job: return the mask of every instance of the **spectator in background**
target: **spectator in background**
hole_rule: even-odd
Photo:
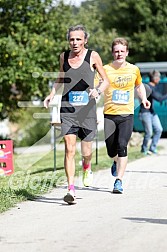
[[[150,81],[148,85],[146,85],[146,87],[148,99],[150,101],[151,105],[150,109],[148,109],[144,108],[143,104],[140,105],[139,117],[143,125],[144,129],[144,137],[143,142],[141,148],[141,152],[147,155],[148,154],[157,154],[157,145],[162,133],[163,129],[160,120],[153,107],[154,103],[153,99],[160,102],[166,99],[167,99],[167,94],[163,95],[161,93],[157,92],[155,86],[159,83],[160,79],[160,72],[156,70],[154,70],[149,73]],[[151,143],[149,147],[149,149],[148,146],[150,139]]]

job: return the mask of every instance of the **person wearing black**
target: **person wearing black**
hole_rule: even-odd
[[[163,129],[159,118],[157,114],[154,109],[154,100],[161,102],[162,101],[166,99],[167,99],[167,94],[163,95],[157,91],[156,90],[156,85],[159,83],[160,79],[160,72],[156,70],[154,70],[149,73],[150,80],[149,84],[145,85],[148,98],[151,104],[150,109],[145,109],[142,103],[140,106],[139,117],[141,121],[144,128],[144,135],[143,142],[141,148],[141,152],[147,155],[148,154],[157,154],[157,145],[162,133]],[[150,146],[148,147],[150,140],[151,140]]]
[[[49,96],[46,97],[44,101],[44,106],[47,108],[50,102],[53,98],[57,90],[63,82],[64,86],[61,103],[60,113],[61,125],[61,131],[65,144],[65,153],[64,164],[67,177],[68,187],[68,191],[63,200],[69,204],[77,203],[76,202],[74,182],[75,168],[75,163],[76,141],[78,136],[81,141],[82,162],[83,172],[83,182],[84,186],[91,186],[93,176],[91,169],[92,147],[92,142],[95,136],[97,127],[96,108],[96,102],[95,100],[105,89],[109,84],[109,82],[103,67],[102,60],[97,52],[87,49],[85,46],[88,40],[88,34],[82,25],[77,25],[69,28],[67,35],[68,43],[69,41],[70,50],[63,52],[60,56],[60,73]],[[94,84],[94,78],[96,70],[99,74],[101,80],[95,89]]]

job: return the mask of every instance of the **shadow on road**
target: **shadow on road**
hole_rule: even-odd
[[[167,219],[160,219],[146,218],[134,218],[128,217],[130,218],[127,217],[122,219],[133,221],[132,222],[140,223],[144,224],[142,223],[146,223],[161,224],[167,224]]]

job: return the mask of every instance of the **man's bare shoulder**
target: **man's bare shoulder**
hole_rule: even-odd
[[[96,51],[92,51],[91,55],[91,59],[93,63],[95,63],[99,62],[100,59],[101,61],[101,58],[97,52]]]
[[[64,59],[64,56],[65,52],[62,52],[60,55],[60,59]]]
[[[99,57],[99,55],[96,51],[92,50],[91,56],[94,57]]]

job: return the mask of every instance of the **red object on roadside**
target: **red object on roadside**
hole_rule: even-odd
[[[5,175],[9,175],[13,174],[14,170],[13,161],[13,140],[0,140],[0,176]]]

